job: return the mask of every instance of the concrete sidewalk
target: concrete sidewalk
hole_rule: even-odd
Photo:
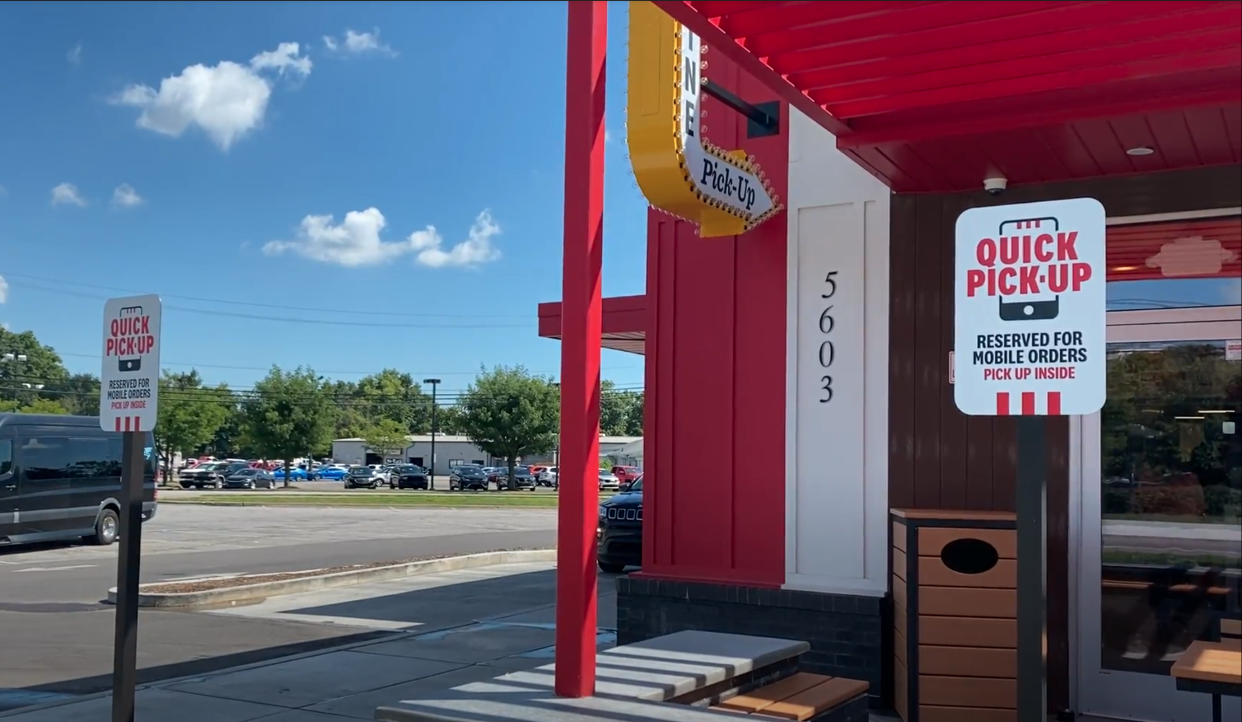
[[[291,614],[305,618],[309,612],[331,623],[369,628],[403,630],[381,638],[357,644],[147,685],[138,689],[137,722],[330,722],[334,720],[373,720],[375,708],[405,698],[429,695],[458,685],[544,665],[553,660],[555,608],[538,592],[553,564],[535,563],[506,565],[414,579],[420,594],[443,593],[442,602],[468,613],[475,610],[488,616],[456,616],[467,623],[437,629],[439,611],[428,617],[429,603],[412,604],[390,581],[371,591],[345,589],[273,599],[260,605],[210,612],[272,619]],[[111,697],[103,693],[60,704],[0,713],[0,722],[109,722]],[[615,601],[610,578],[601,578],[598,647],[609,648],[615,640]],[[495,580],[471,593],[466,579],[486,574]]]

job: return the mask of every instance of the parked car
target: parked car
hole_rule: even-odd
[[[628,566],[642,566],[642,476],[629,484],[628,490],[612,497],[599,505],[599,519],[597,523],[597,563],[601,571],[608,573],[620,573]]]
[[[390,488],[424,490],[429,489],[429,481],[427,470],[420,466],[408,464],[398,466],[390,473],[388,484]]]
[[[523,466],[515,466],[513,472],[513,477],[515,488],[519,490],[527,490],[534,491],[536,486],[534,478],[527,467]],[[505,490],[509,488],[509,477],[507,469],[502,469],[495,482],[497,490]]]
[[[540,472],[537,478],[537,483],[540,485],[550,487],[555,489],[559,487],[558,478],[558,467],[547,467]]]
[[[332,466],[323,466],[314,472],[315,478],[322,480],[331,480],[335,481],[344,479],[348,473],[349,467],[334,465]]]
[[[487,476],[484,471],[483,467],[475,465],[461,465],[453,469],[449,478],[449,491],[466,490],[486,490],[488,482]]]
[[[601,469],[598,477],[600,490],[618,490],[620,487],[620,479],[610,471],[606,471]]]
[[[308,476],[306,470],[300,467],[293,467],[290,472],[289,477],[291,481],[307,480]],[[274,479],[283,482],[285,478],[285,471],[282,467],[272,472]]]
[[[181,487],[186,489],[191,488],[223,488],[225,479],[240,470],[248,467],[248,462],[211,462],[179,473],[179,483]]]
[[[344,489],[363,488],[367,488],[374,489],[381,485],[380,478],[377,471],[367,466],[355,466],[350,468],[344,478]]]
[[[618,465],[619,466],[613,466],[611,470],[613,475],[617,477],[622,484],[634,481],[642,476],[642,471],[639,467]]]
[[[275,488],[276,484],[275,476],[270,472],[264,469],[251,467],[242,469],[225,478],[224,483],[225,488],[234,489],[252,489],[263,488],[270,489]]]

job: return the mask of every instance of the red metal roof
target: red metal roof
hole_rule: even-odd
[[[656,4],[701,37],[710,50],[729,57],[837,136],[839,147],[898,191],[946,191],[978,188],[985,174],[1001,171],[1013,184],[1233,163],[1242,157],[1242,1],[1059,2],[993,1],[905,2],[892,1],[782,2],[656,0]],[[1154,153],[1135,158],[1124,151],[1141,146]]]
[[[645,356],[645,333],[647,321],[647,297],[642,295],[603,298],[602,317],[602,347]],[[561,339],[562,302],[547,302],[538,305],[538,332],[540,337]]]

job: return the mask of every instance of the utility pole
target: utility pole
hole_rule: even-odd
[[[423,383],[432,385],[431,432],[431,452],[430,471],[428,476],[429,490],[435,491],[435,486],[434,479],[436,471],[436,455],[435,448],[437,428],[437,388],[441,380],[433,378],[434,379],[425,379]]]

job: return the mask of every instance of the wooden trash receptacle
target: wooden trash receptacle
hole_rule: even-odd
[[[894,705],[904,722],[1015,722],[1017,714],[1017,556],[1016,519],[1013,513],[893,509],[891,513],[891,559],[894,630]]]

